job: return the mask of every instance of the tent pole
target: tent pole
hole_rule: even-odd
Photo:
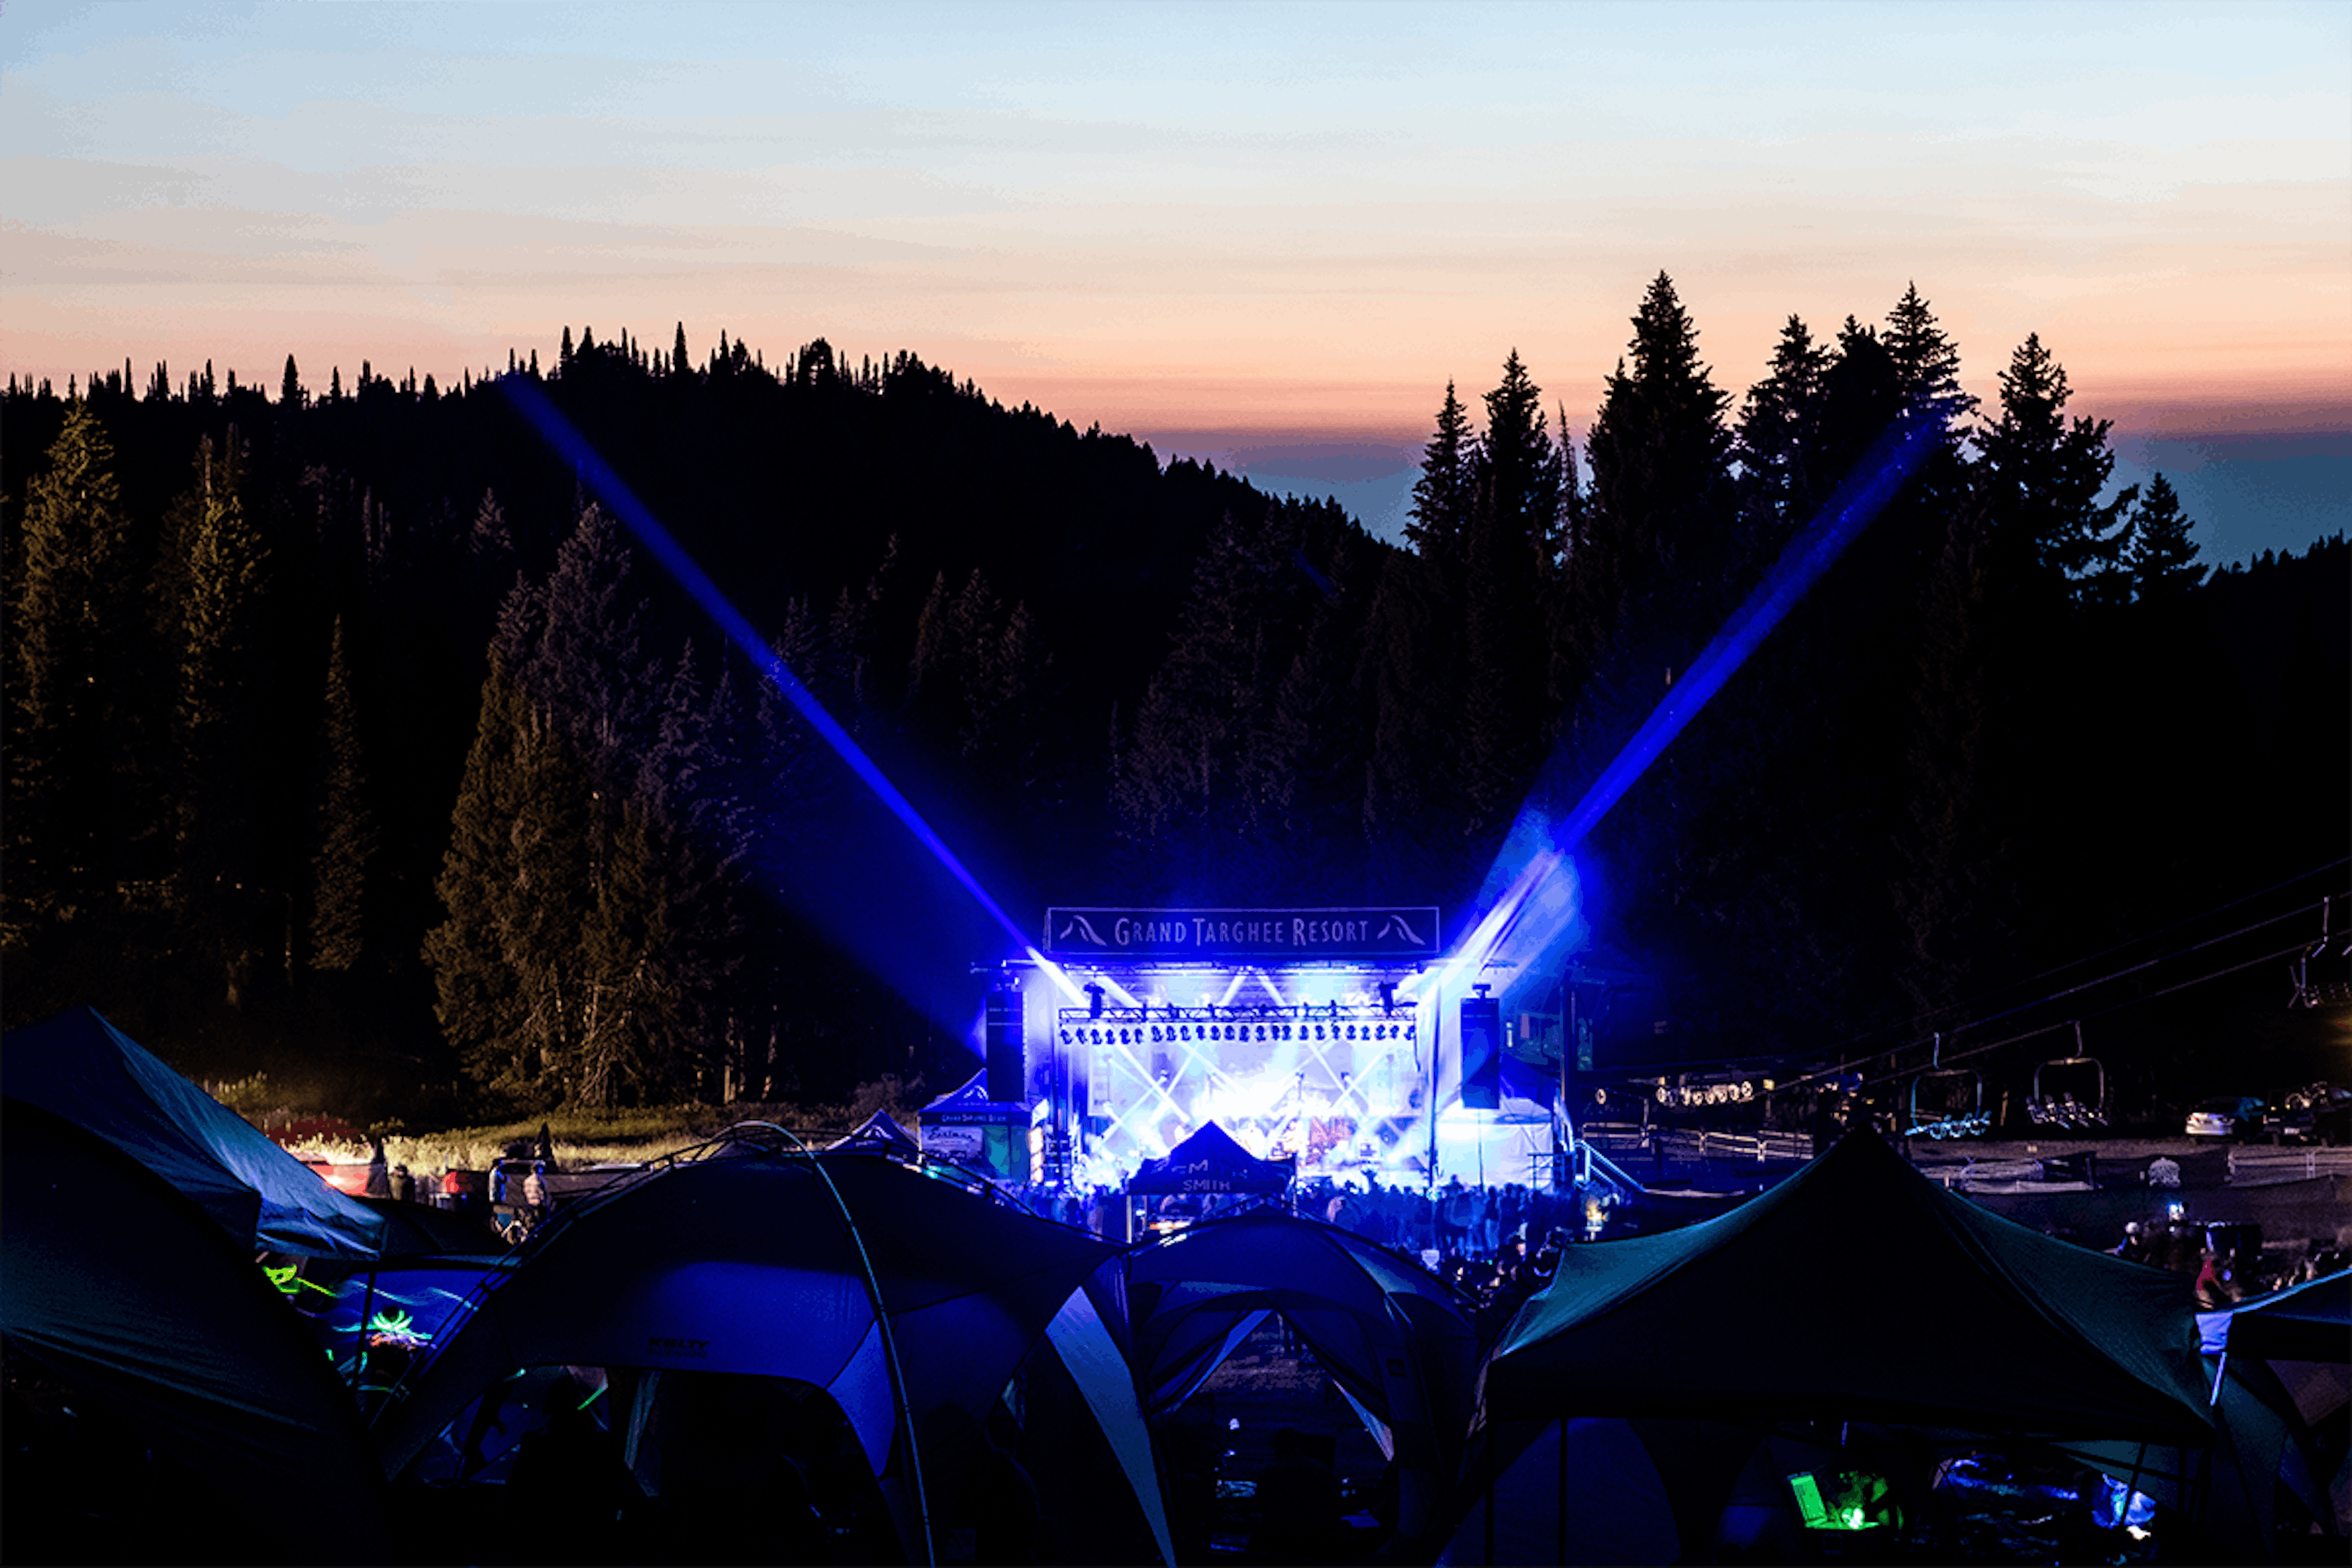
[[[1569,1484],[1569,1467],[1565,1436],[1566,1418],[1563,1412],[1558,1421],[1559,1479],[1556,1489],[1556,1561],[1564,1563],[1567,1556],[1566,1542],[1566,1494]]]
[[[1496,1563],[1496,1479],[1494,1462],[1495,1433],[1490,1422],[1486,1436],[1481,1460],[1486,1480],[1486,1500],[1484,1525],[1485,1545],[1483,1562],[1490,1566]]]
[[[899,1423],[907,1447],[908,1479],[920,1524],[924,1563],[937,1568],[937,1556],[919,1452],[912,1409],[879,1281],[855,1220],[825,1166],[798,1136],[785,1130],[825,1185],[857,1254],[888,1371]]]
[[[376,1268],[369,1269],[367,1288],[355,1335],[354,1354],[352,1372],[347,1384],[356,1396],[360,1392],[368,1360],[368,1330],[373,1315],[373,1306],[382,1261],[379,1258]]]

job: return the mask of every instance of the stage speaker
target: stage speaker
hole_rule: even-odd
[[[1502,1027],[1498,998],[1474,995],[1461,1002],[1459,1019],[1461,1069],[1461,1103],[1465,1109],[1493,1110],[1499,1110],[1502,1048]]]
[[[987,1098],[993,1102],[1025,1103],[1025,1063],[1024,1047],[1022,997],[1016,990],[992,992],[987,1002],[985,1026]]]

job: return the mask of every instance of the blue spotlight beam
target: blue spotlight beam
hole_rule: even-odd
[[[1531,857],[1494,906],[1501,919],[1485,946],[1486,953],[1499,946],[1538,886],[1560,868],[1570,853],[1706,704],[1757,647],[1886,504],[1943,438],[1942,426],[1932,419],[1906,416],[1887,431],[1812,521],[1784,551],[1780,560],[1549,836],[1549,851]]]
[[[1074,1000],[1080,994],[1060,970],[1033,946],[1024,933],[908,800],[768,644],[530,377],[512,372],[499,378],[499,388],[549,445],[574,466],[581,479],[701,606],[863,783],[1041,970],[1053,977]]]

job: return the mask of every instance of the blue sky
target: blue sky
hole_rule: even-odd
[[[452,378],[586,325],[708,349],[722,328],[776,358],[818,334],[854,354],[909,349],[992,393],[1240,468],[1269,484],[1335,488],[1378,527],[1450,378],[1475,402],[1515,346],[1576,429],[1588,421],[1647,279],[1672,273],[1721,384],[1744,390],[1791,311],[1826,337],[1848,312],[1872,321],[1915,279],[1957,340],[1979,397],[2031,331],[2066,363],[2081,411],[2115,419],[2126,472],[2164,466],[2218,558],[2302,544],[2352,516],[2352,5],[56,5],[11,0],[0,26],[0,368],[58,378],[100,364],[218,362],[270,384],[289,352],[317,379],[362,361]]]

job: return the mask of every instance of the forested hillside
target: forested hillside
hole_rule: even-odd
[[[518,414],[500,375],[539,384],[1026,931],[1051,903],[1438,903],[1464,916],[1523,804],[1564,812],[1797,535],[1899,421],[1930,426],[1927,462],[1585,846],[1595,934],[1672,978],[1691,1031],[1727,1056],[1942,1028],[1992,989],[2287,880],[2341,884],[2352,768],[2347,546],[2209,574],[2165,483],[2108,500],[2106,426],[2073,407],[2063,368],[2037,339],[2013,349],[1993,407],[1959,392],[1958,351],[1914,289],[1875,327],[1849,318],[1825,340],[1791,317],[1763,378],[1737,395],[1701,358],[1696,330],[1661,275],[1574,452],[1566,412],[1513,353],[1475,404],[1444,389],[1403,549],[1373,539],[1333,506],[1272,500],[1231,478],[1020,408],[908,355],[850,365],[818,340],[771,366],[738,341],[703,354],[592,334],[450,386],[288,363],[271,392],[161,366],[5,392],[5,1016],[12,1025],[84,1000],[196,1071],[310,1076],[373,1110],[827,1093],[882,1072],[960,1073],[981,963],[1008,942]]]

